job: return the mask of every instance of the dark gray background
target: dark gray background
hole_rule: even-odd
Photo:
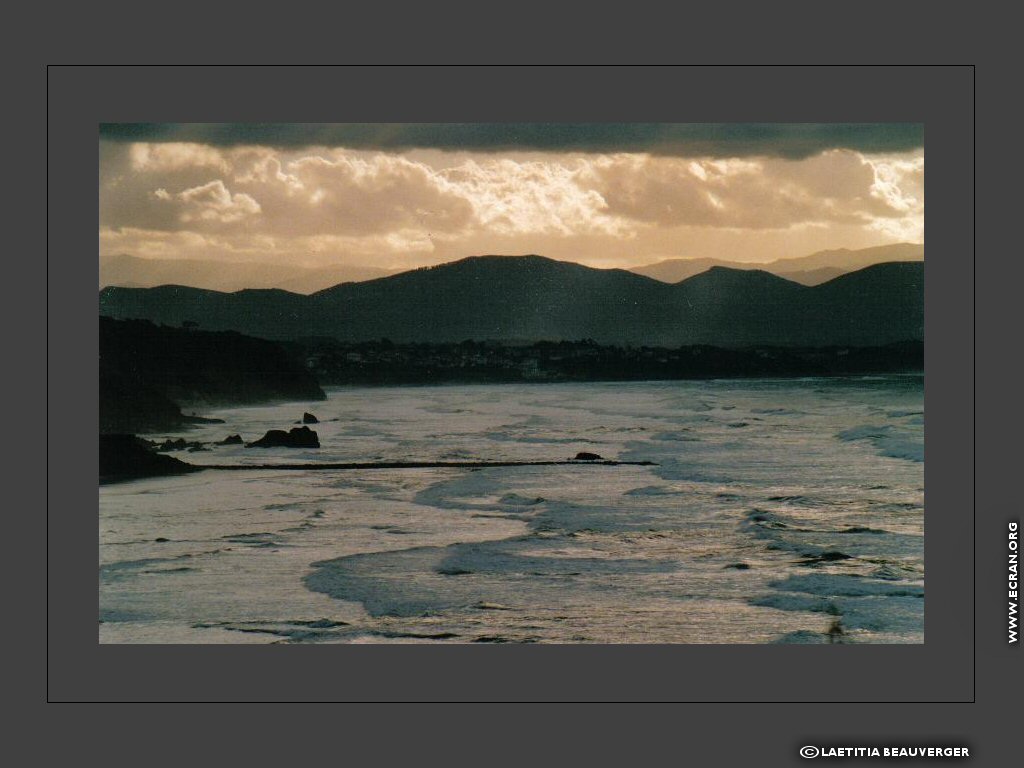
[[[54,68],[48,71],[48,698],[52,701],[267,701],[290,700],[691,701],[969,702],[975,698],[973,559],[974,70],[970,67],[831,68],[439,68]],[[924,122],[927,162],[926,395],[927,407],[926,642],[922,647],[788,646],[251,647],[99,646],[96,640],[96,465],[93,439],[96,422],[97,123],[121,121],[649,121]],[[727,743],[736,760],[770,754],[769,764],[787,762],[801,743],[824,743],[859,719],[866,735],[944,734],[950,742],[980,727],[980,721],[968,728],[961,707],[836,704],[832,706],[700,707],[643,715],[653,728],[662,717],[678,732],[680,719],[713,709],[715,720],[743,719]],[[1005,508],[995,517],[978,521],[985,553],[979,573],[991,587],[978,593],[979,663],[1006,661],[1004,585]],[[716,754],[711,733],[693,737],[699,754]],[[978,678],[978,699],[1006,679]],[[555,727],[542,713],[535,725],[541,731]],[[782,730],[769,725],[775,713],[789,724]]]
[[[50,617],[61,617],[62,631],[50,633],[51,698],[241,700],[315,699],[392,700],[962,701],[974,698],[970,579],[963,579],[965,547],[972,539],[971,487],[955,469],[972,461],[972,442],[943,440],[943,435],[971,430],[964,395],[971,387],[971,367],[949,349],[971,354],[971,302],[961,300],[970,285],[972,227],[959,212],[971,210],[971,69],[631,69],[343,68],[50,69],[50,271],[50,309],[80,320],[50,323],[50,385],[74,381],[70,396],[50,397],[50,420],[64,433],[92,434],[96,416],[96,323],[97,122],[132,121],[502,121],[896,121],[925,123],[929,178],[926,211],[928,238],[926,358],[927,405],[926,642],[924,647],[680,646],[614,647],[230,647],[136,647],[96,645],[96,580],[79,577],[64,585],[53,571],[95,574],[95,462],[84,462],[82,444],[50,439],[50,464],[62,468],[50,486]],[[347,668],[345,694],[309,684],[327,664]],[[796,110],[777,97],[781,91],[816,94]],[[474,94],[464,106],[451,105],[444,94]],[[944,302],[943,286],[953,289],[960,302]],[[203,663],[217,664],[216,680],[206,675]],[[664,99],[670,93],[688,94],[685,99]],[[310,98],[315,94],[339,94],[333,99]]]

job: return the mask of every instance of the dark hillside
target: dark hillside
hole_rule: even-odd
[[[323,399],[324,395],[313,376],[278,344],[232,332],[210,332],[161,326],[145,321],[118,321],[100,317],[100,432],[129,432],[171,428],[193,420],[181,414],[180,406],[253,403],[278,399],[313,400]]]

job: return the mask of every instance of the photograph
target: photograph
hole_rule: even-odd
[[[925,645],[924,123],[912,122],[816,122],[108,123],[98,125],[98,644],[274,644]]]
[[[10,472],[11,568],[43,591],[38,623],[20,581],[9,614],[46,633],[24,656],[45,659],[43,742],[25,727],[28,753],[57,762],[69,748],[116,766],[147,760],[258,766],[298,761],[603,766],[800,766],[822,761],[1012,765],[1019,750],[1019,510],[1016,388],[1015,121],[1001,118],[1013,80],[988,27],[926,4],[886,6],[884,14],[818,5],[789,22],[774,5],[706,24],[695,7],[675,26],[617,12],[605,36],[574,12],[571,27],[518,12],[480,36],[427,21],[433,6],[370,24],[355,11],[277,16],[270,64],[252,62],[264,40],[231,8],[231,36],[216,29],[217,7],[189,17],[173,9],[141,35],[84,36],[76,19],[51,29],[46,70],[46,107],[15,111],[12,163],[26,165],[15,199],[34,200],[44,142],[45,264],[32,228],[9,248],[11,269],[46,274],[44,305],[9,281],[15,370],[45,370],[46,386],[16,399],[7,427],[23,453],[46,454],[43,484]],[[123,58],[113,38],[161,56],[154,32],[183,23],[173,46],[199,61],[198,36],[217,42],[211,63],[74,64],[77,58]],[[592,63],[579,49],[632,43],[621,63]],[[340,40],[344,64],[300,63],[327,50],[318,40]],[[540,63],[501,63],[503,39]],[[645,63],[679,47],[690,64]],[[45,557],[29,548],[32,527],[46,536]],[[925,146],[932,170],[925,218]]]

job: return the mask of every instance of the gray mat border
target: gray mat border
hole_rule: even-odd
[[[522,69],[464,68],[276,68],[158,69],[51,67],[48,74],[48,272],[48,315],[48,391],[64,380],[82,384],[70,396],[48,397],[48,466],[61,471],[48,473],[48,688],[50,700],[314,700],[829,701],[973,701],[973,586],[958,570],[958,557],[973,539],[971,486],[963,483],[963,466],[973,466],[973,415],[964,409],[965,393],[973,393],[973,303],[963,302],[965,286],[973,286],[973,227],[968,227],[961,212],[973,209],[973,67],[596,68]],[[95,257],[96,228],[96,131],[99,121],[271,121],[304,121],[776,121],[924,122],[929,170],[926,356],[928,420],[926,644],[906,647],[625,646],[366,648],[311,647],[101,646],[96,642],[95,521],[95,464],[84,445],[62,444],[52,430],[91,435],[95,422]],[[345,670],[345,695],[317,685],[329,669]],[[310,93],[345,92],[344,104],[313,102]],[[652,98],[674,90],[690,94],[685,105]],[[281,96],[271,105],[262,97],[268,89]]]

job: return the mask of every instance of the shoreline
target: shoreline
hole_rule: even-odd
[[[316,471],[370,469],[486,468],[532,466],[659,466],[655,461],[625,461],[602,459],[594,460],[478,461],[399,462],[306,463],[296,464],[232,464],[188,465],[199,469],[226,470],[253,470]]]

